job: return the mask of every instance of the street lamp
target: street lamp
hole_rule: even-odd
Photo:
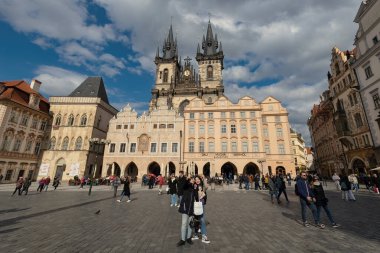
[[[99,147],[107,144],[108,145],[112,142],[109,140],[97,138],[91,138],[90,140],[89,138],[90,148],[90,152],[93,151],[95,152],[95,163],[93,169],[89,175],[90,179],[90,186],[88,195],[91,195],[92,188],[94,175],[96,175],[98,154],[99,155],[103,155],[104,153],[104,149],[100,149],[99,151]],[[91,148],[92,147],[94,148]]]
[[[261,173],[264,174],[263,171],[263,163],[267,161],[264,159],[258,159],[257,162],[260,163],[261,169]]]

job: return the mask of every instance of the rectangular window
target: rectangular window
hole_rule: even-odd
[[[256,124],[251,124],[251,133],[253,134],[257,134],[257,128]]]
[[[215,147],[214,142],[209,142],[208,145],[208,151],[211,152],[215,152]]]
[[[284,144],[279,144],[278,147],[278,152],[281,154],[285,154],[285,151]]]
[[[370,66],[366,66],[368,67],[365,67],[364,71],[365,71],[366,78],[368,79],[373,76],[373,73]]]
[[[116,152],[115,151],[115,143],[111,143],[110,146],[109,152],[112,153]]]
[[[199,128],[199,133],[203,135],[205,132],[205,126],[204,125],[200,125]]]
[[[230,118],[235,118],[235,112],[230,112]]]
[[[126,143],[121,143],[120,146],[120,152],[123,153],[125,152],[126,148]]]
[[[233,124],[231,126],[231,133],[236,133],[236,126],[237,125]]]
[[[263,123],[267,123],[267,119],[266,116],[262,116],[262,121]]]
[[[38,120],[37,118],[33,118],[31,126],[31,128],[36,129],[37,128]]]
[[[18,152],[20,149],[21,144],[21,140],[20,139],[16,139],[14,146],[13,151]]]
[[[269,144],[265,144],[264,149],[265,147],[265,152],[266,154],[270,154],[270,149]]]
[[[221,125],[221,133],[226,133],[226,129],[227,131],[226,125]]]
[[[211,119],[213,119],[213,113],[211,112],[208,113],[208,118]]]
[[[373,95],[372,96],[374,103],[375,108],[378,109],[380,108],[380,98],[378,93],[377,93]]]
[[[5,181],[7,181],[11,180],[11,178],[13,170],[7,170],[5,178]]]
[[[116,125],[116,129],[121,129],[123,127],[120,125]]]
[[[177,153],[178,151],[178,143],[172,143],[172,153]]]
[[[227,142],[222,142],[221,149],[222,147],[222,152],[227,152]]]
[[[189,134],[194,134],[195,130],[195,129],[194,125],[189,125]]]
[[[157,129],[157,124],[153,124],[153,129]]]
[[[245,124],[242,124],[241,127],[241,134],[246,134],[247,133],[247,129]]]
[[[156,153],[157,151],[157,143],[151,143],[150,152],[152,153]]]
[[[241,118],[245,118],[246,117],[245,114],[246,116],[245,112],[240,112],[240,116]]]
[[[189,116],[190,119],[194,119],[194,113],[190,113]]]
[[[167,143],[161,143],[161,153],[166,153],[167,151]]]
[[[199,117],[200,115],[200,119],[204,119],[204,113],[200,113]]]
[[[204,153],[205,151],[204,146],[204,142],[199,142],[199,152]]]
[[[276,134],[278,138],[282,138],[283,137],[283,133],[282,128],[276,128]]]
[[[231,151],[233,152],[237,152],[237,142],[233,141],[232,143],[231,141]]]
[[[194,152],[194,142],[189,142],[189,151],[190,153]]]
[[[268,130],[269,129],[265,128],[264,127],[263,132],[264,137],[268,137],[269,136],[268,131]]]
[[[174,124],[169,124],[168,123],[167,128],[173,129],[174,128]]]
[[[353,93],[353,96],[352,94],[354,101],[355,102],[353,103],[358,104],[357,93]]]
[[[41,142],[39,141],[37,141],[35,145],[34,152],[35,155],[38,155],[40,151],[41,146]]]
[[[159,128],[161,129],[165,129],[166,128],[166,124],[159,124]]]
[[[24,114],[22,116],[21,123],[19,123],[23,126],[27,126],[28,121],[29,117],[28,115]]]
[[[244,141],[242,143],[242,152],[248,152],[248,142]]]
[[[40,130],[44,131],[46,127],[47,122],[46,121],[42,121],[40,126]]]
[[[131,124],[130,127],[130,129],[134,129],[134,124]]]
[[[124,125],[124,129],[128,129],[128,125]],[[156,127],[157,129],[157,125],[155,123]]]
[[[275,119],[276,122],[281,122],[281,117],[280,116],[276,116]]]
[[[251,111],[250,114],[250,118],[255,118],[256,116],[256,115],[255,111]]]
[[[130,153],[135,153],[136,151],[136,143],[131,143],[130,146]]]
[[[31,151],[32,143],[33,143],[32,140],[28,140],[26,143],[25,150],[25,152],[27,152]]]
[[[354,106],[354,103],[351,95],[348,96],[351,107]]]
[[[226,118],[226,112],[221,112],[221,118]]]
[[[253,152],[259,152],[259,147],[258,142],[254,141],[256,142],[253,142]]]
[[[208,125],[208,134],[210,135],[214,134],[214,125]]]

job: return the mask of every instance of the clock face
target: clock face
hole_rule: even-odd
[[[184,73],[185,76],[189,76],[190,75],[190,71],[189,70],[185,70]]]

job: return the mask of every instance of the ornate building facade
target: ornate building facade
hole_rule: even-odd
[[[290,129],[290,134],[291,142],[292,146],[291,146],[294,159],[295,168],[297,172],[302,170],[306,170],[307,168],[306,163],[305,146],[305,142],[301,134],[296,132],[294,129]]]
[[[46,150],[43,151],[39,173],[39,177],[57,177],[61,180],[68,180],[76,175],[80,176],[99,177],[102,173],[104,146],[108,144],[105,140],[107,134],[109,121],[118,111],[109,104],[107,94],[101,77],[89,77],[81,84],[68,96],[56,97],[50,97],[50,111],[53,118],[49,144]],[[105,141],[101,142],[102,138]]]
[[[243,97],[235,104],[225,97],[222,72],[224,56],[221,43],[213,33],[210,21],[205,35],[195,54],[198,68],[194,67],[189,56],[182,62],[178,56],[177,43],[170,26],[168,35],[163,44],[162,55],[158,49],[155,59],[156,69],[156,78],[148,113],[140,116],[128,105],[111,120],[107,138],[111,143],[105,153],[103,165],[108,170],[103,170],[102,176],[114,174],[136,176],[140,178],[144,174],[150,173],[167,175],[182,170],[190,174],[202,174],[209,176],[225,173],[239,174],[244,173],[274,173],[279,170],[296,173],[290,146],[290,130],[287,111],[274,97],[269,97],[260,103],[249,97]]]
[[[364,108],[367,116],[367,121],[372,135],[372,139],[375,150],[376,162],[378,167],[380,164],[380,20],[379,16],[380,10],[380,1],[376,0],[368,0],[362,2],[355,18],[354,22],[358,23],[358,30],[355,37],[356,55],[356,59],[353,65],[357,76]],[[375,162],[374,159],[369,160]]]
[[[0,82],[0,146],[0,173],[3,177],[2,182],[8,183],[17,181],[18,177],[27,177],[33,179],[37,178],[37,173],[41,150],[43,149],[47,142],[51,118],[49,114],[49,101],[39,93],[41,82],[33,80],[30,86],[24,81],[10,81]]]

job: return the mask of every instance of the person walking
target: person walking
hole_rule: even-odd
[[[313,193],[307,180],[307,176],[306,172],[301,172],[300,178],[297,180],[295,188],[296,189],[296,193],[299,197],[301,208],[301,213],[303,225],[306,227],[310,226],[306,218],[306,208],[308,207],[312,212],[315,224],[317,226],[323,229],[326,225],[319,223],[316,207],[314,203],[316,200]]]
[[[291,174],[289,173],[287,173],[286,177],[288,184],[288,186],[291,186],[291,180],[292,182]]]
[[[254,180],[255,182],[253,174],[249,174],[248,176],[250,187],[250,189],[253,189],[254,187]]]
[[[332,177],[333,182],[334,181],[337,191],[341,191],[340,184],[340,177],[336,174],[338,173],[334,173]]]
[[[177,206],[177,184],[178,182],[176,178],[174,172],[173,174],[172,172],[171,177],[168,181],[169,193],[171,198],[171,202],[170,206]]]
[[[352,192],[351,188],[351,184],[347,176],[348,175],[343,174],[340,178],[341,178],[340,182],[340,186],[342,195],[342,200],[348,201],[348,200],[352,201],[356,201],[356,200]]]
[[[45,179],[44,186],[45,191],[47,191],[51,180],[49,176]]]
[[[164,179],[160,173],[156,179],[156,180],[158,187],[158,191],[159,191],[158,195],[161,195],[162,193],[162,187],[164,183]]]
[[[184,193],[182,198],[181,199],[180,206],[178,210],[181,215],[181,240],[177,243],[177,247],[183,246],[186,242],[191,245],[192,244],[193,244],[191,237],[192,233],[192,230],[190,226],[190,220],[191,218],[194,214],[194,206],[195,196],[198,192],[195,192],[193,187],[194,179],[188,179],[184,185]]]
[[[184,173],[183,171],[179,171],[179,175],[177,185],[177,192],[179,200],[178,201],[178,207],[180,203],[184,193],[184,187],[187,181],[186,176],[185,178]]]
[[[260,185],[260,175],[258,174],[257,173],[254,177],[255,190],[260,190],[262,189]]]
[[[323,208],[332,226],[336,228],[340,226],[335,222],[333,218],[330,210],[328,207],[328,200],[325,195],[323,187],[320,181],[318,176],[314,176],[313,181],[312,187],[311,188],[316,199],[315,204],[317,209],[317,213],[318,223],[320,223],[320,216],[321,208]]]
[[[42,192],[43,189],[45,184],[45,178],[43,177],[44,178],[40,179],[38,189],[37,187],[37,192],[40,191],[38,192]]]
[[[121,202],[124,196],[127,196],[128,198],[127,203],[131,202],[130,193],[131,195],[130,190],[130,186],[131,180],[129,176],[128,176],[125,178],[123,190],[121,194],[121,196],[119,200],[117,200],[117,202]]]
[[[276,186],[278,190],[277,201],[279,205],[281,203],[280,198],[281,194],[283,193],[285,197],[287,202],[289,202],[289,201],[286,190],[286,186],[284,178],[282,173],[280,172],[277,178],[276,179]]]
[[[112,184],[114,192],[114,197],[116,197],[117,196],[117,192],[118,188],[121,183],[121,181],[119,177],[117,176],[115,176],[112,182]]]
[[[268,182],[269,196],[270,194],[272,204],[274,204],[274,197],[277,198],[277,193],[278,193],[275,181],[275,176],[273,175],[269,177],[268,178]]]
[[[18,195],[21,195],[21,189],[24,183],[24,181],[23,177],[19,177],[19,179],[17,180],[15,189],[12,195],[13,197],[16,192],[17,191],[18,191]]]
[[[25,195],[29,194],[28,193],[28,190],[32,182],[31,180],[32,179],[26,178],[23,185],[22,189],[21,194],[25,191]]]
[[[56,176],[53,181],[52,187],[53,185],[54,189],[55,190],[56,190],[60,183],[60,181]]]
[[[80,188],[83,189],[83,187],[85,184],[86,180],[84,176],[83,176],[80,181]]]
[[[202,203],[203,209],[203,214],[199,216],[201,225],[202,242],[207,244],[211,243],[207,236],[206,222],[205,219],[205,207],[207,200],[206,186],[200,176],[196,176],[194,180],[194,189],[197,194],[195,195],[196,200]],[[194,237],[193,235],[192,240],[196,240],[200,238],[197,236],[196,232],[200,232],[199,231],[195,231]]]

